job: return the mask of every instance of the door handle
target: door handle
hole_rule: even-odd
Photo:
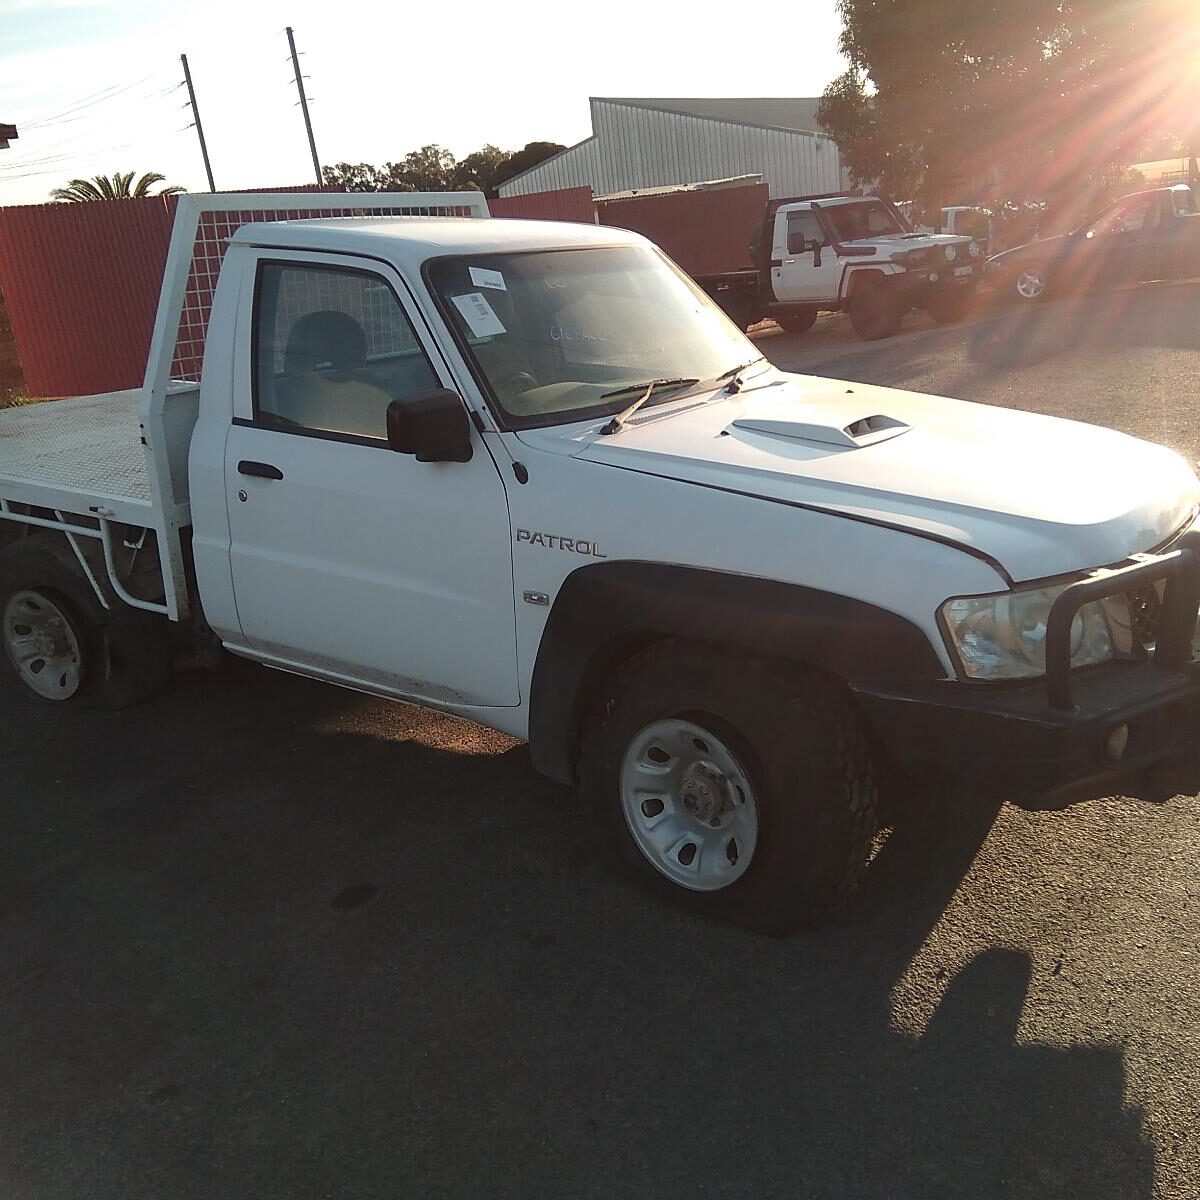
[[[280,469],[270,464],[249,460],[243,460],[238,463],[238,472],[243,475],[273,480],[281,480],[285,477]]]

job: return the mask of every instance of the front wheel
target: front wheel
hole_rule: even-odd
[[[960,322],[966,318],[975,307],[977,296],[976,289],[972,286],[959,286],[952,288],[945,288],[931,292],[925,302],[925,310],[933,320],[939,324],[952,324]]]
[[[849,300],[848,311],[852,327],[863,340],[879,340],[892,336],[899,328],[906,309],[882,287],[876,285],[861,288]]]
[[[856,710],[843,690],[818,675],[682,642],[662,642],[624,666],[608,684],[585,732],[580,769],[581,787],[603,855],[639,883],[685,907],[778,935],[815,924],[844,903],[865,870],[876,825],[876,792],[866,739]]]
[[[1034,303],[1046,298],[1049,290],[1049,277],[1045,269],[1039,266],[1028,266],[1017,271],[1010,286],[1010,295],[1021,303]]]

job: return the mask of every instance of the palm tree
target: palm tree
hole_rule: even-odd
[[[164,182],[165,176],[156,172],[145,172],[134,182],[135,172],[125,173],[117,172],[110,176],[99,175],[89,180],[71,179],[66,187],[54,189],[51,195],[54,200],[74,202],[148,196],[153,185]],[[160,189],[158,195],[174,195],[186,191],[182,186],[171,185]]]

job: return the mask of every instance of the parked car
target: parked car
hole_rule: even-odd
[[[858,336],[872,341],[893,335],[908,311],[923,307],[939,324],[961,321],[973,307],[986,260],[978,243],[970,235],[915,232],[894,205],[877,196],[849,193],[767,200],[765,187],[743,187],[719,193],[682,190],[604,206],[602,221],[652,235],[743,330],[769,316],[793,334],[808,331],[820,311],[846,311]],[[738,219],[715,224],[709,219],[714,208],[724,212],[741,203]],[[753,230],[747,254],[746,229]]]
[[[1141,192],[1121,198],[1071,232],[1022,245],[990,258],[984,278],[989,286],[1022,303],[1036,302],[1057,294],[1097,287],[1200,275],[1200,213],[1191,187],[1185,184]]]
[[[815,922],[846,900],[871,857],[879,783],[894,774],[1012,798],[1145,766],[1192,748],[1200,710],[1192,647],[1200,585],[1200,481],[1177,453],[1094,425],[776,370],[695,285],[640,235],[592,225],[460,217],[488,215],[481,194],[181,196],[144,388],[0,412],[0,667],[32,701],[72,707],[130,705],[162,689],[180,658],[220,647],[254,662],[376,695],[442,709],[527,740],[535,768],[582,793],[604,855],[647,886],[695,909],[775,932]],[[242,222],[275,209],[343,218]],[[456,852],[493,853],[465,826]],[[223,256],[205,332],[212,271]],[[419,796],[396,797],[419,820]]]

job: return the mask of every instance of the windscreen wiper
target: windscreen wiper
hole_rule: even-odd
[[[690,386],[699,382],[699,378],[674,378],[672,379],[656,379],[643,383],[631,384],[603,394],[599,399],[606,399],[637,391],[642,393],[636,400],[620,413],[615,415],[601,428],[600,433],[607,435],[615,434],[650,398],[656,390],[667,387],[677,387]]]
[[[734,393],[740,391],[743,385],[742,374],[752,366],[757,363],[765,360],[765,356],[760,355],[755,358],[728,370],[717,377],[717,381],[728,380],[725,390]]]

